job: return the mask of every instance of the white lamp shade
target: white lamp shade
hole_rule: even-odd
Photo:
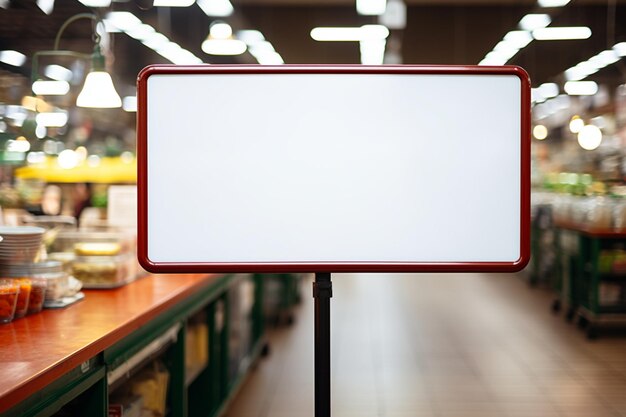
[[[122,106],[122,102],[120,97],[116,91],[110,75],[104,71],[92,71],[87,76],[82,90],[77,98],[76,104],[78,107],[101,108],[118,108]]]

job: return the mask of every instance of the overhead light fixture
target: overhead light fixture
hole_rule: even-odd
[[[546,127],[544,125],[538,124],[533,129],[533,136],[538,140],[542,140],[546,139],[548,135],[548,131]]]
[[[571,119],[569,123],[569,128],[570,132],[575,133],[579,133],[581,129],[585,126],[585,125],[584,121],[578,116],[576,115],[571,118]]]
[[[578,27],[549,27],[539,28],[532,31],[533,37],[537,40],[567,40],[588,39],[592,34],[590,27],[580,26]]]
[[[613,50],[621,57],[622,57],[626,56],[626,42],[621,42],[613,46]]]
[[[385,26],[379,25],[365,25],[360,27],[317,27],[311,30],[310,34],[313,39],[317,41],[355,41],[378,40],[385,40],[389,35],[389,31]]]
[[[138,26],[142,24],[141,20],[131,13],[123,11],[115,11],[107,13],[105,20],[106,24],[109,24],[122,31],[127,32]]]
[[[263,35],[259,30],[253,30],[247,29],[245,30],[239,30],[236,34],[238,39],[244,42],[249,46],[266,40]]]
[[[207,16],[214,17],[226,17],[232,15],[234,9],[232,5],[229,0],[197,0],[198,5]]]
[[[137,97],[135,96],[127,96],[123,98],[122,103],[122,108],[127,112],[136,112],[137,110]]]
[[[479,65],[491,65],[498,66],[503,65],[507,62],[509,58],[502,53],[498,51],[492,51],[486,54],[484,59],[479,62]]]
[[[168,41],[167,43],[160,47],[154,50],[159,54],[173,63],[179,65],[194,64],[198,64],[202,63],[202,60],[189,51],[183,48],[179,45],[174,42]]]
[[[596,66],[598,69],[603,68],[620,60],[620,57],[617,52],[611,49],[612,50],[606,50],[601,52],[588,60],[587,62],[591,64]]]
[[[137,40],[142,41],[146,40],[153,36],[156,32],[154,28],[147,24],[141,24],[134,27],[126,32],[127,35]]]
[[[514,31],[511,31],[506,34],[503,39],[510,44],[518,49],[521,49],[527,46],[533,39],[533,38],[530,32],[525,30],[518,30]]]
[[[0,53],[0,62],[10,65],[18,67],[22,66],[26,60],[26,56],[18,51],[12,50],[2,50]]]
[[[494,51],[505,57],[507,61],[517,54],[519,50],[516,46],[509,42],[505,40],[498,42],[494,48]]]
[[[597,126],[589,124],[591,125],[585,125],[579,132],[577,138],[579,144],[583,149],[588,150],[593,150],[597,149],[600,145],[602,141],[602,132]]]
[[[544,28],[551,23],[551,17],[547,14],[527,14],[521,19],[519,23],[519,27],[523,30],[530,31],[540,28]]]
[[[114,87],[111,76],[105,69],[105,59],[100,50],[100,46],[96,44],[92,58],[92,67],[90,72],[88,73],[83,87],[77,98],[76,104],[78,107],[101,108],[119,108],[122,104],[121,99]]]
[[[211,55],[238,55],[242,54],[246,51],[247,47],[246,43],[240,40],[234,39],[232,35],[232,30],[231,26],[223,22],[216,22],[211,25],[209,34],[206,40],[202,43],[201,47],[204,52]]]
[[[141,41],[144,45],[151,49],[156,50],[162,47],[171,41],[164,35],[158,32],[154,32]]]
[[[388,0],[385,12],[379,17],[378,22],[379,23],[389,28],[389,29],[400,30],[404,29],[406,27],[407,11],[407,6],[403,0]]]
[[[564,88],[565,92],[570,95],[593,95],[597,93],[598,89],[598,84],[593,81],[569,81],[565,83]]]
[[[49,78],[58,81],[65,81],[69,82],[72,78],[73,74],[71,70],[60,65],[52,64],[45,67],[44,71],[44,75]]]
[[[552,7],[562,7],[566,5],[571,1],[569,0],[538,0],[538,5],[545,8]]]
[[[88,7],[103,8],[109,7],[111,3],[111,0],[78,0],[79,2]]]
[[[385,49],[386,43],[386,39],[378,39],[376,40],[365,40],[360,42],[360,54],[361,64],[368,65],[382,65],[384,62]]]
[[[68,93],[70,89],[70,84],[66,81],[57,81],[37,80],[32,85],[32,90],[34,94],[39,95],[64,95]]]
[[[361,15],[381,15],[385,13],[386,8],[387,4],[387,0],[356,0],[356,5],[357,13]]]
[[[66,125],[68,120],[68,116],[67,112],[63,111],[58,111],[54,112],[46,112],[38,113],[35,118],[37,125],[47,127],[62,127]]]
[[[546,98],[552,98],[558,96],[559,92],[558,84],[554,83],[544,83],[544,84],[539,85],[538,90],[541,95]]]
[[[258,54],[255,57],[260,65],[281,65],[285,63],[281,55],[273,50],[273,52],[269,52]]]
[[[188,7],[194,4],[195,0],[154,0],[153,6],[157,7]]]
[[[50,15],[53,12],[55,0],[37,0],[36,4],[46,15]]]

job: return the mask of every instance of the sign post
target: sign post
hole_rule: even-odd
[[[155,273],[182,272],[315,272],[315,417],[330,416],[330,306],[332,272],[511,272],[523,269],[530,255],[530,80],[520,67],[435,66],[210,66],[149,66],[138,77],[138,258],[143,267]]]

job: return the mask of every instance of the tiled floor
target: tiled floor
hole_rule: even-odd
[[[547,291],[529,288],[519,277],[501,274],[389,275],[333,274],[334,294],[332,301],[332,389],[334,417],[461,417],[541,417],[545,416],[574,417],[626,417],[626,335],[607,337],[591,342],[571,324],[549,312],[551,296]],[[270,332],[272,355],[262,361],[244,385],[227,412],[227,417],[290,417],[313,416],[313,324],[310,281],[303,287],[304,303],[297,312],[297,322],[293,327]]]

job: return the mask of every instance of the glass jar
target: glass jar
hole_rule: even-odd
[[[19,278],[12,278],[19,287],[19,291],[15,311],[14,319],[20,318],[25,316],[28,310],[28,306],[32,285],[32,281],[27,277],[21,277]]]
[[[31,288],[28,306],[27,314],[33,314],[37,313],[41,311],[44,303],[47,286],[47,280],[43,278],[31,277]]]
[[[58,261],[44,261],[46,262],[35,263],[30,265],[30,276],[35,281],[41,281],[45,282],[45,300],[57,300],[64,297],[68,293],[69,287],[69,275],[64,270],[62,262]]]
[[[6,279],[2,278],[0,281],[0,323],[8,323],[13,320],[19,291],[18,285],[11,279]]]

